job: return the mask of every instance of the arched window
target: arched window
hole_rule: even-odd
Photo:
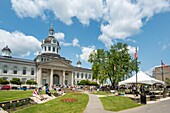
[[[58,54],[58,50],[57,48],[57,52]]]
[[[55,52],[55,47],[53,47],[53,52]]]
[[[49,45],[48,47],[48,51],[51,51],[51,47]]]
[[[46,50],[46,45],[44,48],[45,52]]]

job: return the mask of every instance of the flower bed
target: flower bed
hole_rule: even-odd
[[[79,100],[75,98],[64,98],[59,101],[64,102],[77,102]]]

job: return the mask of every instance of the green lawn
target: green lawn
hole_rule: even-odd
[[[0,102],[14,100],[18,99],[25,98],[32,96],[32,94],[33,90],[21,91],[23,90],[11,90],[7,91],[3,90],[0,90]]]
[[[37,104],[32,106],[28,108],[26,108],[16,112],[17,113],[34,113],[32,112],[37,113],[83,113],[83,112],[85,109],[88,102],[88,95],[84,94],[79,94],[79,95],[77,94],[69,93],[65,95],[61,97],[60,97],[48,102],[41,104]],[[75,98],[79,100],[76,102],[67,102],[67,103],[59,101],[63,98]]]
[[[101,97],[100,100],[101,100],[105,110],[114,111],[118,111],[127,109],[137,107],[142,105],[137,103],[136,103],[127,97],[117,96],[110,96],[106,97]]]
[[[92,92],[92,94],[98,95],[102,95],[113,94],[108,91],[95,91],[97,92]]]

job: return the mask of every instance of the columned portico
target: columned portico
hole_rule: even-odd
[[[37,83],[39,86],[42,85],[42,75],[41,77],[42,73],[42,69],[40,68],[38,69],[37,78]]]
[[[50,76],[50,87],[54,86],[53,85],[53,69],[51,69]]]
[[[65,85],[65,70],[63,70],[63,85]]]
[[[72,71],[71,80],[71,85],[74,85],[74,82],[73,84],[74,80],[74,73]]]

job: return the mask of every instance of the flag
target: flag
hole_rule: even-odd
[[[163,62],[162,60],[162,65],[164,68],[168,68],[167,67]]]
[[[137,59],[138,58],[137,51],[137,47],[134,54],[134,59]]]

